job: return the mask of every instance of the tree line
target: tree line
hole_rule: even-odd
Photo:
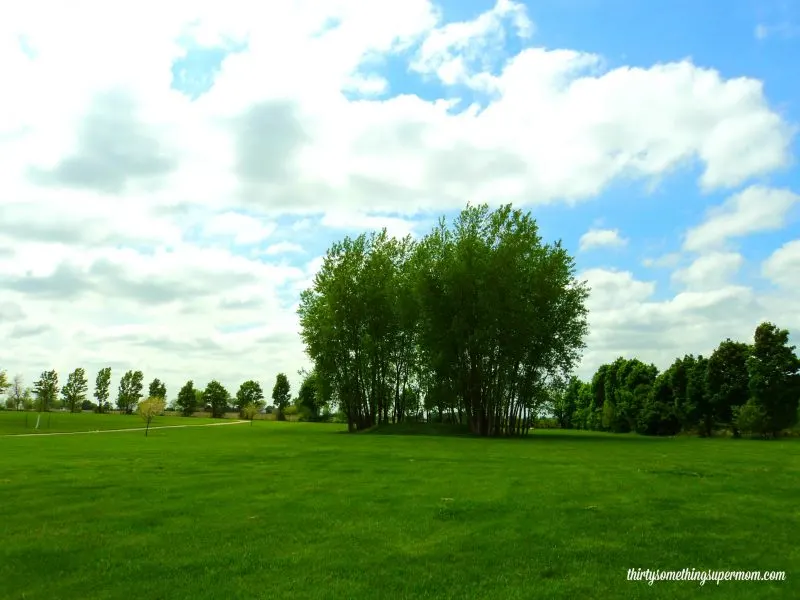
[[[419,419],[424,410],[431,418],[466,423],[478,435],[525,435],[531,419],[555,385],[565,380],[579,359],[587,331],[586,284],[575,279],[575,263],[559,242],[543,244],[535,219],[507,205],[492,211],[485,205],[466,207],[448,228],[444,220],[420,241],[391,239],[384,230],[335,243],[328,251],[311,288],[302,292],[298,312],[306,351],[313,363],[323,397],[334,401],[346,415],[350,431],[363,430],[379,424]]]
[[[44,371],[31,387],[25,387],[22,375],[17,375],[9,381],[6,371],[0,369],[0,395],[6,395],[5,408],[12,410],[36,410],[43,412],[64,407],[71,412],[91,411],[103,413],[113,410],[110,401],[111,367],[105,367],[97,373],[93,394],[94,403],[88,397],[88,382],[85,369],[77,368],[69,374],[66,383],[60,388],[58,373],[54,370]],[[203,388],[196,388],[191,380],[184,384],[170,403],[169,408],[189,417],[198,410],[210,412],[213,417],[221,417],[228,412],[235,412],[252,419],[254,414],[266,407],[265,395],[260,384],[252,379],[242,383],[236,393],[232,395],[218,380],[212,380]],[[301,371],[303,377],[298,396],[292,399],[290,383],[285,373],[278,373],[271,395],[273,402],[269,409],[274,409],[277,420],[284,420],[292,402],[304,420],[321,420],[329,413],[330,406],[323,400],[316,373]],[[144,376],[141,370],[127,370],[120,379],[116,400],[116,407],[120,413],[133,414],[143,400],[157,399],[166,405],[167,397],[166,385],[158,378],[152,379],[144,396]]]
[[[561,427],[625,433],[634,431],[645,435],[674,435],[684,431],[709,436],[718,431],[728,431],[733,435],[752,434],[773,438],[798,423],[798,406],[800,402],[800,361],[789,343],[789,332],[765,321],[756,328],[752,344],[725,339],[708,357],[689,354],[675,360],[669,368],[660,373],[656,367],[636,359],[619,358],[612,363],[601,365],[589,382],[574,377],[554,396],[553,413]]]

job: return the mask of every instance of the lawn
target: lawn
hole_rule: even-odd
[[[259,421],[251,425],[153,430],[147,440],[141,432],[100,435],[0,438],[0,598],[82,599],[128,598],[157,599],[386,599],[399,598],[506,599],[705,598],[746,599],[796,597],[800,566],[798,493],[800,489],[800,440],[761,441],[682,438],[667,439],[538,430],[527,439],[494,440],[440,435],[344,434],[342,426]],[[776,583],[731,581],[699,587],[696,582],[628,582],[628,568],[786,571],[786,581]]]
[[[138,414],[131,415],[79,413],[58,412],[42,413],[39,423],[39,430],[35,429],[39,414],[34,412],[1,411],[0,416],[0,435],[19,434],[37,434],[94,431],[136,428],[143,428],[147,425]],[[189,419],[178,416],[156,417],[151,427],[166,426],[207,424],[220,421],[209,418],[193,418]]]

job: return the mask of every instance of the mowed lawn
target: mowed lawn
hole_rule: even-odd
[[[421,435],[345,434],[341,425],[257,422],[252,425],[153,430],[147,440],[141,432],[98,435],[0,437],[0,598],[82,599],[335,599],[450,598],[454,599],[757,598],[797,598],[800,575],[800,440],[756,441],[683,438],[667,439],[537,430],[529,439],[503,440]],[[628,582],[628,568],[787,571],[786,582],[731,581],[699,587],[696,582]]]
[[[129,415],[57,412],[42,413],[40,418],[38,413],[21,411],[2,411],[0,415],[0,435],[21,434],[39,434],[112,430],[147,427],[145,421],[137,414]],[[198,425],[219,422],[219,419],[203,418],[188,418],[177,416],[155,417],[150,427],[157,427],[183,425]],[[37,417],[39,421],[39,428],[36,430]]]

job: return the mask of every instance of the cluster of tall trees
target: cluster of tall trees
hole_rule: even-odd
[[[509,435],[526,433],[532,412],[545,401],[553,385],[565,379],[580,356],[587,327],[585,301],[589,290],[574,278],[574,261],[559,243],[543,244],[534,218],[508,205],[491,212],[487,206],[467,206],[448,228],[444,220],[420,241],[390,239],[385,230],[336,243],[329,250],[311,288],[302,293],[299,312],[305,348],[315,367],[316,386],[322,398],[334,400],[345,413],[351,431],[383,423],[415,419],[424,410],[439,418],[468,423],[472,432],[482,435]]]
[[[60,388],[57,371],[53,370],[43,372],[31,388],[25,388],[21,374],[9,381],[6,371],[0,370],[0,395],[6,394],[6,407],[14,410],[33,409],[44,411],[63,407],[73,412],[90,409],[103,413],[111,410],[110,397],[111,369],[107,367],[100,370],[96,377],[93,396],[97,403],[92,403],[88,398],[88,382],[84,368],[78,368],[68,375],[67,382]],[[212,380],[203,389],[194,388],[194,382],[190,380],[180,390],[170,405],[187,417],[199,410],[211,412],[213,417],[221,417],[227,412],[237,411],[243,416],[249,407],[257,412],[266,406],[265,396],[261,386],[257,381],[249,380],[241,384],[234,396],[218,380]],[[307,420],[318,420],[329,407],[328,403],[322,398],[317,374],[313,371],[309,373],[301,372],[303,378],[298,397],[293,400],[289,380],[285,373],[278,373],[272,392],[273,404],[279,420],[284,420],[286,411],[293,402]],[[144,398],[144,376],[141,370],[128,370],[120,379],[116,401],[117,410],[126,414],[132,414]],[[156,377],[148,386],[146,399],[160,399],[166,404],[167,396],[166,384]]]
[[[726,430],[737,436],[743,433],[774,437],[797,423],[800,398],[800,362],[788,340],[788,331],[765,321],[756,328],[753,342],[749,344],[728,339],[722,342],[709,357],[689,355],[679,358],[661,374],[655,366],[635,359],[620,358],[599,368],[589,383],[573,377],[553,402],[553,411],[561,426],[567,428],[599,430],[623,433],[633,431],[650,435],[674,435],[680,432],[693,432],[706,437],[719,430]]]

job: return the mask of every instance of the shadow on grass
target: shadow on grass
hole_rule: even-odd
[[[572,430],[548,429],[538,429],[521,436],[502,436],[488,439],[497,439],[545,442],[550,441],[573,442],[600,441],[615,442],[619,441],[648,443],[657,440],[665,441],[671,439],[666,437],[646,436],[634,434],[613,434],[601,432]],[[467,425],[440,423],[402,423],[378,426],[356,433],[362,435],[430,436],[435,437],[467,437],[478,438],[482,437],[471,433]],[[347,430],[336,433],[348,434]]]

